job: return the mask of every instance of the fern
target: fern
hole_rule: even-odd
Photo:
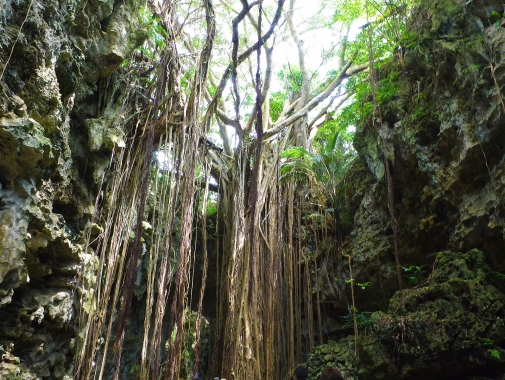
[[[354,151],[350,147],[350,137],[339,130],[340,125],[331,120],[324,128],[323,132],[318,136],[313,148],[316,152],[310,151],[302,147],[291,147],[281,153],[281,157],[286,159],[280,169],[281,176],[280,180],[284,181],[288,179],[293,179],[299,183],[309,184],[320,205],[329,209],[338,204],[339,193],[340,185],[352,162],[355,155]]]
[[[488,349],[487,351],[489,352],[492,357],[498,360],[501,360],[501,354],[499,350],[495,349]]]

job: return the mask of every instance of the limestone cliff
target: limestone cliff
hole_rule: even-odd
[[[112,103],[104,93],[108,82],[107,77],[117,69],[126,55],[146,37],[137,13],[140,1],[93,0],[82,2],[73,0],[51,1],[24,0],[16,1],[7,0],[0,3],[0,358],[0,378],[50,379],[71,378],[77,327],[76,316],[80,293],[76,291],[76,281],[81,262],[93,267],[92,257],[84,248],[84,232],[91,219],[102,166],[107,164],[107,154],[114,144],[120,142],[121,135],[110,126],[107,109]]]
[[[501,1],[476,1],[436,0],[417,4],[409,23],[407,36],[392,61],[378,69],[378,93],[387,78],[395,77],[396,95],[378,107],[374,120],[370,117],[358,127],[354,143],[360,159],[349,175],[348,205],[355,212],[351,232],[342,250],[351,256],[355,282],[370,285],[363,289],[356,287],[355,295],[362,338],[358,342],[358,362],[354,361],[353,338],[315,351],[310,360],[315,378],[321,365],[338,365],[349,369],[350,378],[368,379],[391,378],[457,379],[474,375],[496,376],[505,372],[503,350],[505,342],[497,329],[502,329],[505,258],[505,60],[504,56],[505,36],[504,8]],[[394,237],[389,208],[384,149],[391,174],[393,207],[398,229],[398,250],[404,287],[412,288],[389,298],[400,288],[394,252]],[[333,277],[333,289],[345,289],[350,303],[348,260],[340,256],[333,264],[338,274]],[[481,279],[464,278],[455,285],[450,278],[461,276],[468,264],[467,257],[482,263]],[[335,300],[328,291],[326,296],[337,315],[346,314],[347,302]],[[377,310],[387,311],[387,316],[367,313]],[[485,302],[475,301],[487,294]]]

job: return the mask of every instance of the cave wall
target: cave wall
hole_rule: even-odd
[[[0,134],[0,378],[50,379],[71,378],[77,328],[76,316],[81,292],[75,287],[83,277],[86,286],[93,285],[92,270],[83,271],[88,274],[81,277],[81,265],[91,270],[96,263],[86,245],[85,230],[92,220],[99,181],[113,146],[121,144],[121,133],[112,126],[111,109],[117,109],[106,90],[117,80],[114,75],[126,56],[147,37],[139,17],[140,1],[91,0],[87,1],[65,0],[5,0],[0,7]],[[118,96],[118,89],[109,92]]]

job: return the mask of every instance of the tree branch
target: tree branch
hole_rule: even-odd
[[[276,12],[271,25],[269,29],[262,37],[260,41],[258,41],[238,56],[236,61],[237,65],[241,64],[248,57],[260,46],[262,46],[266,43],[273,33],[274,30],[277,25],[282,14],[282,10],[285,0],[278,0],[278,4]],[[204,119],[208,130],[209,126],[210,128],[210,123],[218,103],[218,101],[221,97],[227,82],[230,77],[232,73],[233,66],[234,62],[231,62],[226,69],[222,77],[218,87],[215,95],[207,111]]]
[[[238,55],[239,39],[238,25],[246,16],[249,12],[251,8],[247,0],[240,0],[242,5],[242,9],[237,16],[233,19],[232,24],[232,68],[231,75],[233,92],[235,96],[234,109],[235,107],[235,121],[240,125],[239,113],[240,101],[240,95],[238,91],[237,78]]]
[[[272,56],[273,46],[270,48],[265,45],[264,48],[266,55],[266,60],[267,64],[265,76],[265,81],[264,81],[261,93],[261,105],[265,104],[264,103],[270,87],[272,74]],[[246,133],[251,133],[253,123],[256,116],[257,110],[257,104],[255,104],[252,111],[248,121],[245,129]],[[265,121],[269,121],[266,118]],[[268,115],[265,116],[268,118]]]
[[[264,137],[266,139],[273,136],[278,133],[287,126],[293,123],[305,115],[322,101],[326,99],[342,82],[343,80],[364,70],[368,67],[368,64],[357,65],[351,68],[351,65],[354,59],[346,64],[338,75],[330,84],[327,88],[318,95],[313,98],[302,108],[291,116],[279,123],[276,123],[273,128],[265,132]]]
[[[346,93],[341,94],[337,94],[334,96],[332,98],[329,102],[319,113],[308,125],[309,133],[310,136],[310,130],[312,126],[316,123],[316,121],[326,114],[328,110],[336,99],[337,98],[346,95],[337,105],[335,109],[339,109],[341,105],[353,95],[350,93],[344,92]]]
[[[310,79],[305,60],[305,54],[303,48],[303,43],[300,39],[293,22],[293,13],[295,0],[290,0],[290,11],[286,13],[286,18],[289,29],[298,50],[298,54],[299,64],[302,75],[302,87],[300,97],[300,101],[297,107],[300,109],[307,103],[310,92]],[[294,128],[297,144],[302,146],[306,146],[307,136],[306,131],[302,122],[298,122],[297,118]]]
[[[223,142],[223,146],[224,148],[225,154],[231,157],[233,153],[231,149],[228,135],[226,129],[225,125],[218,119],[217,121],[220,133],[221,138]]]
[[[216,107],[216,116],[225,124],[232,127],[236,130],[237,135],[242,136],[243,132],[241,127],[238,121],[230,118],[218,107]]]

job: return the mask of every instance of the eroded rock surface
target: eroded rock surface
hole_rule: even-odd
[[[485,255],[480,251],[475,249],[466,253],[446,251],[438,253],[434,271],[422,286],[396,293],[389,305],[387,312],[377,312],[360,321],[361,333],[357,340],[357,356],[354,355],[354,336],[324,345],[313,350],[308,362],[311,379],[317,379],[322,368],[335,365],[345,371],[348,379],[458,379],[474,376],[495,377],[504,373],[505,367],[505,295],[492,284],[493,272],[485,262]]]
[[[495,375],[505,373],[502,363],[504,342],[495,333],[502,314],[505,271],[505,40],[504,4],[500,1],[481,1],[437,0],[418,3],[408,25],[409,36],[391,62],[378,69],[377,91],[393,77],[397,94],[381,105],[375,124],[370,118],[358,125],[354,145],[361,159],[351,170],[347,180],[349,189],[345,194],[345,206],[353,212],[352,230],[341,248],[344,253],[351,256],[354,284],[366,284],[363,289],[355,285],[356,306],[364,322],[372,312],[388,310],[391,296],[400,288],[394,253],[394,237],[389,209],[384,156],[384,144],[393,186],[394,211],[398,226],[398,244],[404,288],[418,286],[428,278],[438,281],[443,277],[439,270],[431,274],[432,268],[440,266],[440,251],[461,252],[450,255],[456,264],[466,256],[462,253],[479,249],[479,266],[487,263],[498,280],[493,282],[497,289],[490,287],[481,278],[457,284],[439,282],[436,291],[429,287],[407,292],[408,297],[424,296],[405,307],[414,319],[410,328],[413,334],[422,316],[433,321],[419,326],[426,340],[415,337],[416,345],[398,342],[385,345],[371,337],[363,336],[360,349],[361,371],[368,357],[375,357],[366,372],[355,373],[356,378],[460,378],[464,374],[451,369],[459,359],[461,371],[468,370],[469,375],[486,374],[489,368]],[[352,324],[340,330],[334,326],[343,325],[342,316],[348,316],[351,299],[349,266],[347,258],[338,254],[328,266],[335,269],[330,277],[332,287],[321,286],[323,299],[333,313],[327,316],[335,321],[329,328],[337,339],[352,332]],[[493,301],[486,301],[480,306],[471,306],[475,300],[469,295],[477,285],[482,297],[489,293]],[[389,307],[392,324],[402,325],[397,295],[394,311]],[[338,349],[354,358],[353,344],[351,340],[338,343]],[[447,269],[458,272],[458,268],[446,261]],[[357,363],[343,364],[347,359],[338,363],[350,368]],[[455,313],[449,323],[445,313]],[[327,354],[323,349],[316,356],[322,357]],[[443,360],[453,364],[443,367]],[[399,369],[394,367],[399,358]],[[335,298],[338,289],[342,294]],[[483,338],[489,339],[486,347]]]
[[[82,261],[84,265],[85,286],[91,287],[95,262],[85,248],[85,228],[91,221],[98,180],[107,159],[107,152],[121,143],[122,135],[112,127],[111,116],[118,109],[108,98],[97,94],[105,89],[108,79],[131,52],[147,36],[139,17],[140,2],[135,0],[116,2],[111,0],[15,1],[6,0],[0,7],[0,152],[0,378],[33,379],[49,378],[54,379],[71,378],[76,334],[76,316],[80,294],[86,308],[86,291],[75,292]],[[87,130],[99,130],[93,134]]]
[[[373,124],[370,119],[358,126],[354,144],[367,173],[361,168],[353,168],[349,182],[351,190],[345,199],[355,208],[352,230],[344,248],[353,258],[354,277],[358,283],[370,282],[370,288],[356,295],[363,310],[373,310],[385,306],[389,297],[399,288],[394,253],[394,241],[388,202],[383,151],[383,139],[392,178],[395,216],[398,223],[398,247],[402,266],[431,266],[437,252],[442,250],[467,251],[476,247],[485,254],[487,262],[499,273],[505,270],[505,130],[505,54],[505,24],[501,17],[504,11],[502,1],[466,2],[451,0],[424,2],[416,7],[409,25],[409,31],[413,36],[397,54],[392,61],[378,71],[378,93],[383,78],[395,78],[396,96],[380,106],[381,122]],[[334,288],[347,289],[345,279],[349,277],[346,259],[340,261],[336,274]]]

